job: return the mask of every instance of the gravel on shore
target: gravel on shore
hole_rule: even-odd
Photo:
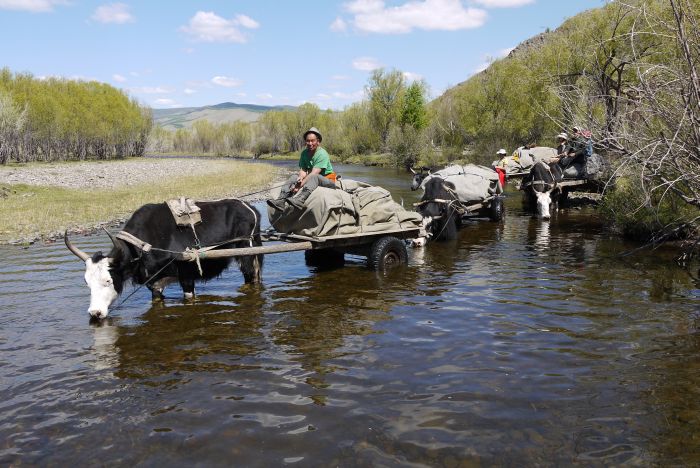
[[[68,163],[55,163],[8,166],[0,166],[0,184],[22,184],[59,187],[75,189],[84,188],[110,189],[147,183],[153,180],[159,180],[186,175],[203,175],[217,172],[221,168],[217,165],[203,164],[201,160],[196,158],[139,158],[116,161],[91,161]]]
[[[20,184],[57,187],[72,189],[113,189],[144,184],[154,180],[161,180],[184,176],[204,175],[218,172],[221,168],[221,164],[203,164],[202,158],[147,157],[113,161],[94,161],[0,166],[0,185],[11,185]],[[63,232],[52,232],[48,233],[35,233],[30,236],[9,240],[9,244],[27,245],[38,241],[53,242],[63,238]],[[91,226],[82,226],[71,229],[70,233],[90,234],[104,227],[117,227],[125,222],[126,218],[116,218]],[[262,200],[270,197],[269,187],[261,187],[260,191],[247,196],[240,194],[227,194],[224,196],[238,196],[250,202]],[[4,187],[0,187],[0,201],[2,198]]]

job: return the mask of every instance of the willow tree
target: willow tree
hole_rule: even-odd
[[[26,108],[21,108],[15,104],[10,96],[5,92],[0,91],[0,164],[6,165],[12,157],[16,156],[19,145],[19,140],[21,137],[26,121],[27,115]]]
[[[641,57],[628,67],[635,73],[635,82],[627,91],[629,99],[615,129],[608,137],[609,152],[619,161],[617,169],[624,183],[619,185],[611,195],[605,207],[614,221],[625,231],[653,241],[671,238],[700,238],[700,80],[698,72],[700,65],[700,2],[687,0],[661,0],[628,7],[647,37],[630,36],[631,46],[638,50],[637,38],[647,44],[651,38],[658,42],[659,55],[652,57]]]
[[[386,71],[383,69],[377,69],[372,72],[366,90],[369,100],[369,116],[375,130],[379,136],[383,150],[387,149],[387,142],[391,128],[398,120],[400,116],[402,99],[405,91],[405,84],[403,74],[397,70]]]

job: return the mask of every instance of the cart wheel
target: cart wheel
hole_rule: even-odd
[[[370,254],[368,257],[368,266],[372,269],[381,271],[403,264],[407,263],[408,255],[406,246],[404,242],[397,238],[392,236],[386,236],[375,241],[371,248]]]
[[[314,250],[306,250],[304,253],[306,266],[309,266],[323,268],[330,268],[339,267],[344,265],[344,253],[331,249],[316,249]]]
[[[493,221],[501,221],[505,214],[504,208],[503,197],[501,196],[495,196],[490,205],[489,218]]]

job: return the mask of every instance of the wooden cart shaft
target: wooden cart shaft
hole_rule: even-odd
[[[344,235],[313,237],[290,234],[268,233],[264,235],[266,240],[278,240],[283,242],[278,244],[228,249],[196,250],[187,250],[176,255],[177,260],[193,261],[205,259],[224,258],[230,258],[253,255],[279,253],[328,248],[341,250],[348,247],[368,246],[381,237],[392,236],[401,239],[407,239],[420,237],[425,234],[421,228],[412,228],[373,232],[368,232]]]

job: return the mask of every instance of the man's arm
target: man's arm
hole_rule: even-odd
[[[309,174],[303,171],[300,171],[300,176],[302,172],[304,172],[304,176],[300,178],[300,184],[299,188],[303,187],[305,184],[309,176],[312,175],[316,174],[320,175],[323,169],[314,167]]]

